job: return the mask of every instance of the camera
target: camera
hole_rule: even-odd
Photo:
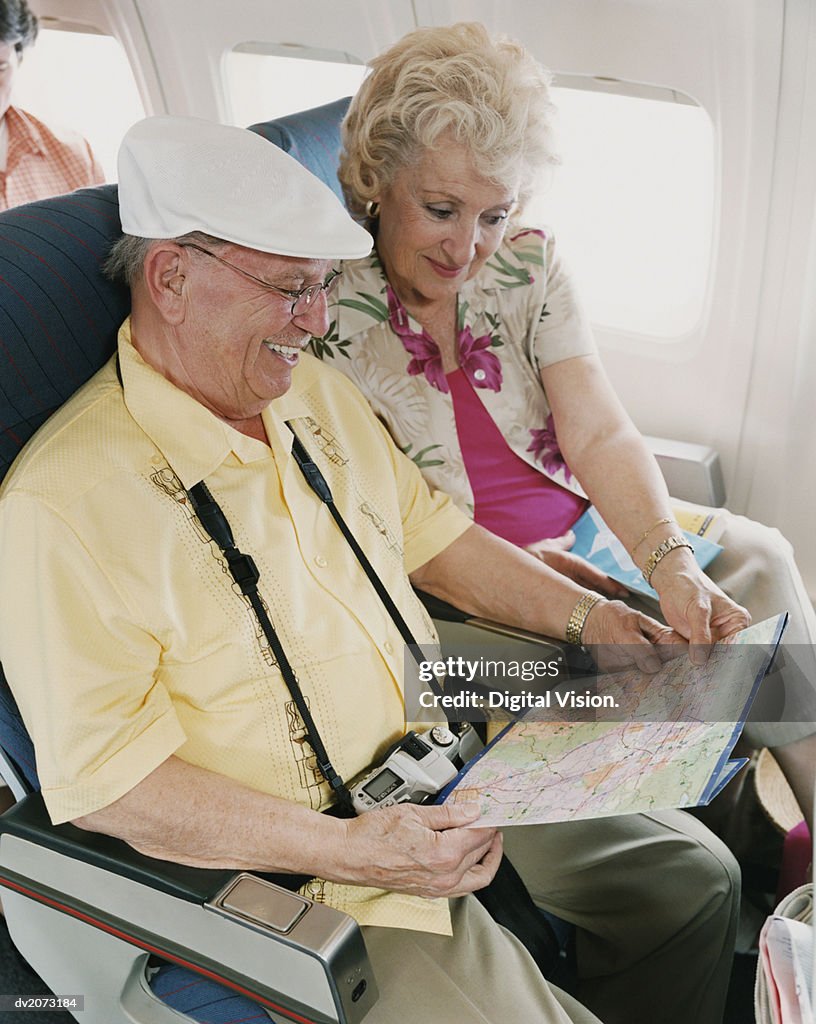
[[[359,814],[380,807],[390,806],[402,802],[421,803],[434,796],[457,776],[457,769],[453,762],[459,751],[460,739],[445,726],[436,726],[421,734],[411,731],[404,736],[390,749],[381,765],[350,786],[354,809]]]

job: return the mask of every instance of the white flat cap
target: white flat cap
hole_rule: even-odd
[[[310,259],[354,259],[367,255],[373,246],[371,236],[351,218],[332,190],[281,149],[249,130],[188,117],[155,116],[139,121],[126,132],[118,156],[120,216],[124,233],[149,238],[174,238],[195,230],[263,252]]]

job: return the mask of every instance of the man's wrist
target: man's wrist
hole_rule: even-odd
[[[588,591],[579,599],[573,608],[566,625],[565,634],[566,642],[578,646],[582,645],[585,625],[590,614],[595,607],[606,599],[593,592]]]

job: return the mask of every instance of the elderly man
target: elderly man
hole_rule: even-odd
[[[38,21],[25,0],[0,0],[0,210],[103,182],[104,174],[87,142],[74,132],[50,128],[29,113],[11,104],[14,82],[25,49],[34,44],[38,30]]]
[[[367,253],[371,241],[326,188],[291,159],[252,133],[195,120],[159,117],[140,122],[125,137],[120,158],[120,199],[124,233],[108,263],[132,288],[132,314],[119,333],[118,354],[34,437],[7,478],[0,501],[0,550],[2,559],[0,655],[36,747],[44,797],[52,818],[121,837],[143,853],[188,864],[307,874],[309,893],[353,915],[361,924],[382,995],[369,1017],[373,1023],[404,1019],[409,1010],[427,1022],[595,1020],[580,1004],[546,984],[526,951],[490,919],[471,893],[490,882],[502,853],[501,834],[474,826],[470,809],[402,804],[346,820],[317,812],[333,802],[333,787],[370,767],[405,729],[402,636],[326,509],[307,485],[292,456],[295,435],[319,466],[349,527],[419,642],[434,641],[433,629],[409,582],[473,611],[553,635],[629,645],[635,659],[649,669],[666,628],[614,601],[589,605],[581,587],[469,522],[444,495],[430,493],[413,464],[396,449],[348,380],[301,352],[311,336],[325,334],[334,260]],[[728,852],[696,822],[677,814],[610,819],[600,847],[589,822],[545,827],[564,837],[564,856],[537,857],[534,826],[507,836],[538,900],[580,925],[586,990],[613,1020],[637,1021],[648,1000],[666,999],[666,1019],[715,1021],[721,1010],[730,962],[737,882]],[[202,480],[229,520],[236,546],[257,563],[263,602],[283,651],[277,653],[226,568],[236,555],[210,539],[197,486]],[[157,992],[194,994],[184,1010],[205,1021],[211,993],[166,967],[153,982]],[[284,659],[293,665],[304,701],[299,706],[281,676]]]

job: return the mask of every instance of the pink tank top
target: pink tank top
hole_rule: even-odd
[[[567,490],[528,464],[512,451],[461,369],[446,374],[453,403],[456,426],[464,463],[475,501],[475,522],[518,546],[525,546],[543,539],[561,536],[574,524],[589,504],[587,500]]]

